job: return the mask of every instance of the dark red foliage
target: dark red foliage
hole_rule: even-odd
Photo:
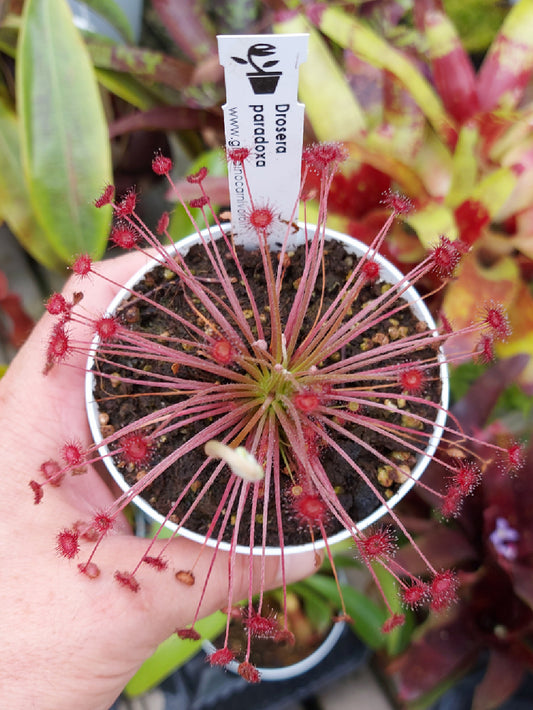
[[[93,525],[95,529],[98,533],[105,534],[113,528],[114,524],[114,519],[110,516],[104,513],[97,513],[93,519]]]

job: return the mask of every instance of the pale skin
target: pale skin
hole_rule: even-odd
[[[161,573],[147,567],[135,574],[141,586],[137,594],[119,586],[113,578],[114,570],[131,571],[145,551],[146,543],[133,536],[125,520],[121,519],[100,546],[96,561],[102,573],[94,581],[78,573],[77,564],[85,559],[89,547],[83,547],[78,561],[64,559],[54,550],[57,532],[104,509],[114,499],[107,483],[92,466],[84,475],[67,478],[59,488],[45,487],[43,501],[36,506],[28,483],[30,479],[42,480],[38,471],[43,462],[57,458],[61,446],[69,437],[90,443],[83,398],[84,356],[73,353],[68,362],[74,367],[56,366],[46,377],[42,374],[48,335],[54,319],[46,313],[0,382],[0,459],[3,465],[0,480],[0,557],[2,561],[0,617],[1,660],[0,667],[0,706],[14,710],[107,710],[136,670],[164,639],[192,622],[201,591],[201,581],[210,562],[209,553],[198,558],[198,545],[185,539],[174,540],[165,553],[170,569]],[[219,553],[202,606],[202,617],[227,605],[228,574],[227,557]],[[117,289],[100,281],[68,282],[64,297],[76,290],[84,291],[83,305],[89,313],[101,314]],[[147,259],[142,254],[124,256],[96,267],[118,282],[126,278]],[[287,581],[301,579],[315,570],[314,554],[292,555],[286,567]],[[239,556],[234,569],[235,601],[248,596],[248,559]],[[273,588],[282,584],[280,558],[270,557],[265,564],[265,588]],[[196,585],[185,588],[175,580],[173,571],[195,567]],[[260,562],[258,558],[256,579],[260,577]]]

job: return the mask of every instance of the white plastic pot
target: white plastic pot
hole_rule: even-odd
[[[442,388],[440,407],[435,420],[435,424],[424,455],[420,457],[411,472],[410,477],[389,500],[387,505],[382,505],[369,515],[357,523],[358,529],[362,530],[375,523],[382,517],[406,495],[423,473],[436,449],[442,434],[442,428],[445,424],[449,390],[448,371],[443,355],[441,355],[440,374]],[[98,407],[93,397],[94,377],[92,370],[94,359],[91,355],[87,363],[87,371],[85,387],[87,413],[92,434],[96,445],[101,444],[103,438],[100,428]],[[130,290],[158,263],[154,261],[148,263],[135,273],[111,302],[107,310],[107,314],[112,314],[122,302],[131,296]],[[430,329],[435,329],[435,323],[429,311],[415,288],[411,286],[401,296],[411,304],[412,310],[418,319],[425,322]],[[368,246],[352,238],[330,229],[325,229],[326,240],[336,240],[342,243],[347,251],[359,257],[368,252]],[[401,272],[380,254],[374,254],[373,259],[379,264],[381,272],[380,277],[384,282],[395,283],[402,278]],[[115,465],[106,446],[100,445],[99,451],[112,477],[123,491],[129,490],[129,485]],[[150,518],[158,524],[164,523],[164,516],[159,513],[142,497],[138,496],[132,501]],[[325,545],[324,540],[318,540],[313,543],[284,547],[284,553],[289,554],[317,550]],[[174,247],[184,255],[194,245],[200,242],[199,236],[194,234],[178,242]],[[205,543],[205,536],[185,528],[180,528],[179,534],[200,543]],[[280,555],[280,547],[257,547],[252,552],[257,555]],[[342,530],[328,539],[330,545],[337,543],[350,537],[350,531]],[[292,235],[289,248],[297,247],[303,240],[303,229]],[[206,544],[226,551],[230,549],[230,544],[225,542],[217,543],[216,539],[209,539]],[[243,545],[237,545],[237,552],[250,555],[250,547]],[[178,528],[174,522],[166,521],[165,526],[174,531]],[[308,236],[313,233],[313,226],[307,225]],[[208,230],[204,230],[201,235],[208,240]],[[93,345],[97,346],[99,338],[95,338]]]
[[[282,681],[294,678],[303,674],[309,671],[320,663],[326,658],[336,645],[340,639],[346,627],[346,622],[338,622],[333,624],[332,628],[324,640],[315,651],[296,663],[282,667],[256,667],[262,681]],[[206,654],[211,654],[216,650],[215,646],[209,641],[205,641],[202,646]],[[236,661],[232,661],[224,667],[237,675],[239,663]]]

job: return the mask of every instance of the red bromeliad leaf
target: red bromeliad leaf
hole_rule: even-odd
[[[114,138],[117,136],[139,130],[160,130],[164,131],[185,130],[200,130],[208,127],[220,129],[221,125],[221,118],[205,110],[173,106],[159,107],[127,115],[116,120],[110,126],[110,137]]]
[[[215,32],[210,31],[209,23],[201,2],[194,0],[153,0],[152,4],[161,19],[163,25],[182,51],[191,59],[196,61],[216,52]]]
[[[478,93],[481,109],[487,111],[499,106],[507,108],[513,108],[519,103],[533,71],[533,16],[530,3],[518,3],[510,10],[484,61],[478,76]]]
[[[476,689],[473,700],[472,710],[494,710],[502,705],[514,692],[519,686],[524,674],[524,667],[513,656],[496,649],[490,651],[488,668],[483,679]]]
[[[436,569],[445,569],[459,565],[475,558],[476,552],[473,546],[461,530],[457,529],[438,526],[434,526],[426,533],[417,537],[417,543],[422,551],[429,558]],[[404,545],[398,552],[396,556],[397,561],[415,575],[424,574],[424,568],[416,558],[412,549]]]
[[[467,619],[460,616],[457,609],[453,617],[428,630],[421,639],[412,643],[407,651],[390,665],[390,671],[395,675],[399,699],[405,702],[415,701],[442,683],[454,673],[463,672],[476,657],[480,649],[480,641],[473,636]]]
[[[123,72],[151,82],[156,82],[180,91],[190,86],[194,66],[176,58],[156,51],[122,45],[113,45],[90,38],[87,41],[87,47],[94,65],[99,69]]]
[[[448,113],[459,123],[463,123],[477,113],[479,106],[474,69],[467,53],[464,49],[453,25],[446,15],[440,2],[433,0],[426,0],[416,4],[418,12],[414,14],[420,28],[424,31],[425,37],[429,45],[429,54],[434,83]]]
[[[464,431],[468,433],[475,429],[482,429],[485,425],[490,414],[502,392],[513,383],[522,371],[528,359],[527,355],[519,355],[504,361],[500,361],[476,379],[475,383],[470,387],[466,395],[453,407],[452,412],[459,422]]]

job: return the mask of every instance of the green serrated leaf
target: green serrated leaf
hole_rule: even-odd
[[[21,126],[21,144],[25,173],[35,214],[56,254],[64,261],[70,261],[77,252],[88,252],[95,258],[101,257],[106,245],[111,215],[111,208],[95,209],[92,203],[106,182],[112,181],[110,149],[106,123],[95,75],[84,42],[74,25],[66,0],[28,0],[25,6],[17,54],[17,88]]]
[[[113,0],[79,0],[97,13],[118,31],[118,32],[128,43],[134,43],[134,38],[132,28],[127,16],[119,5]]]
[[[49,243],[46,235],[38,223],[34,215],[28,191],[24,178],[20,152],[19,131],[16,115],[4,99],[0,96],[0,218],[4,219],[15,236],[29,254],[40,263],[49,269],[59,270],[64,266],[64,262],[59,258]]]

